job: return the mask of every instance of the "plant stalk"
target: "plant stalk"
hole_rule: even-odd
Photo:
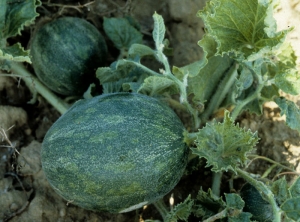
[[[21,64],[20,63],[12,62],[11,65],[11,69],[12,73],[14,73],[22,77],[22,78],[30,90],[33,94],[34,95],[37,93],[41,94],[56,110],[62,114],[64,114],[68,109],[70,105],[66,103],[61,99],[57,96],[45,86],[34,76]]]
[[[221,180],[222,178],[223,173],[221,172],[213,172],[213,176],[212,180],[213,178],[212,185],[212,190],[213,194],[219,197],[220,195]]]
[[[169,212],[165,204],[161,198],[160,200],[159,200],[154,203],[153,204],[159,212],[163,219],[163,221],[166,221],[166,218]]]

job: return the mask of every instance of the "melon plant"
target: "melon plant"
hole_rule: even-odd
[[[183,140],[184,126],[174,111],[158,99],[135,93],[112,93],[78,101],[63,115],[54,123],[47,133],[43,141],[41,157],[43,169],[48,180],[57,193],[67,200],[86,209],[97,211],[105,211],[114,213],[130,211],[156,201],[171,191],[181,178],[186,167],[188,150]]]
[[[31,43],[30,49],[32,64],[36,75],[46,86],[55,92],[64,95],[79,95],[83,93],[91,82],[95,74],[95,69],[103,64],[107,55],[107,47],[103,37],[99,31],[90,23],[83,19],[75,17],[63,17],[45,24],[36,31]]]

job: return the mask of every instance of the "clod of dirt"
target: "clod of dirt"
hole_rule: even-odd
[[[22,210],[27,203],[27,198],[28,194],[25,191],[21,190],[15,190],[12,183],[13,182],[13,178],[11,177],[7,177],[9,178],[3,178],[0,182],[0,207],[1,205],[0,212],[0,219],[7,220],[17,214],[19,210]]]
[[[25,88],[19,84],[17,80],[11,77],[4,76],[0,76],[0,93],[1,91],[0,102],[2,104],[7,102],[10,104],[17,104],[21,103],[25,101]]]
[[[14,129],[16,129],[20,127],[25,127],[27,124],[27,113],[21,108],[10,106],[0,106],[0,129],[5,130],[6,135],[9,137],[12,133]],[[11,130],[10,128],[13,126],[13,127]],[[0,139],[1,137],[2,133],[1,135],[0,133]],[[29,131],[26,133],[30,133]]]

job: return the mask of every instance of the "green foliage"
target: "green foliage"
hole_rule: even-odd
[[[137,43],[141,43],[142,41],[142,34],[125,18],[104,18],[103,27],[107,35],[114,44],[117,49],[121,50],[126,49],[128,50],[132,44]]]
[[[36,9],[40,4],[40,0],[21,0],[16,2],[8,0],[2,0],[0,3],[0,63],[0,69],[4,69],[3,68],[1,60],[11,60],[19,62],[29,62],[30,64],[29,52],[22,47],[19,43],[11,46],[7,46],[7,42],[6,41],[9,37],[13,37],[20,34],[21,30],[23,30],[25,26],[32,24],[37,16]]]
[[[252,151],[258,140],[257,134],[240,128],[238,124],[236,126],[233,121],[229,116],[229,112],[226,110],[224,117],[223,123],[218,123],[214,120],[212,123],[208,123],[205,127],[199,130],[196,141],[197,148],[192,148],[193,153],[199,155],[199,157],[204,157],[207,161],[207,166],[212,166],[211,170],[215,172],[226,171],[231,170],[235,172],[235,169],[240,166],[245,164],[247,159],[246,154]]]
[[[187,221],[188,221],[188,218],[191,213],[194,202],[191,198],[190,194],[184,201],[184,202],[178,204],[170,211],[165,220],[165,222],[177,222],[178,220]]]
[[[300,120],[299,109],[295,103],[279,96],[280,89],[286,93],[296,95],[300,94],[300,81],[299,73],[296,67],[296,56],[290,44],[285,42],[285,37],[291,29],[277,32],[273,12],[278,1],[274,0],[209,0],[204,9],[199,11],[197,15],[202,19],[205,25],[205,35],[197,44],[203,48],[204,58],[182,67],[170,66],[166,53],[171,51],[168,42],[165,38],[166,30],[163,17],[156,13],[153,15],[154,25],[152,36],[155,44],[153,49],[147,45],[143,45],[142,35],[139,31],[139,25],[131,17],[117,18],[105,18],[103,25],[106,34],[120,52],[119,58],[108,67],[98,67],[96,75],[105,93],[118,92],[135,92],[155,97],[165,97],[173,106],[190,114],[193,124],[187,128],[188,132],[185,139],[191,147],[193,155],[197,157],[202,157],[213,172],[229,171],[240,176],[255,188],[262,201],[268,206],[268,215],[272,214],[275,222],[279,222],[282,215],[288,221],[295,221],[299,219],[300,205],[300,178],[296,179],[292,185],[288,184],[286,178],[282,178],[269,184],[263,183],[241,169],[248,160],[248,154],[254,149],[258,139],[257,134],[240,128],[239,124],[234,124],[237,117],[244,111],[261,115],[263,104],[267,101],[275,101],[281,109],[281,115],[286,115],[286,122],[289,127],[300,132]],[[239,194],[224,194],[225,200],[213,193],[210,189],[206,192],[201,189],[195,199],[189,197],[164,216],[165,221],[171,222],[180,220],[187,221],[191,214],[198,218],[209,221],[223,220],[238,222],[247,222],[253,220],[250,213],[246,211],[247,207]],[[0,27],[1,33],[0,49],[1,69],[9,69],[9,60],[30,62],[27,52],[18,44],[11,46],[6,46],[8,37],[18,35],[25,25],[31,24],[37,15],[35,11],[40,1],[28,0],[21,0],[14,3],[7,0],[0,3]],[[144,65],[142,60],[146,57],[157,60],[161,66],[158,71],[152,70]],[[224,113],[223,120],[211,118],[220,110],[227,107],[231,110]],[[91,85],[85,96],[91,98],[95,88]]]
[[[281,97],[277,97],[276,96],[275,101],[280,108],[281,110],[281,115],[286,115],[286,122],[288,126],[292,129],[294,129],[300,132],[300,111],[296,104],[294,102],[290,101],[285,98]]]
[[[226,0],[210,0],[203,10],[199,11],[198,16],[202,18],[209,35],[217,42],[217,54],[221,55],[226,54],[234,53],[234,56],[241,60],[246,59],[250,56],[253,57],[260,53],[262,49],[270,51],[276,46],[282,42],[287,32],[288,31],[284,31],[276,33],[276,22],[272,15],[273,3],[270,1],[261,1],[245,0],[242,5],[241,2],[237,0],[228,1]]]

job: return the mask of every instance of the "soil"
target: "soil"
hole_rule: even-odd
[[[82,209],[67,202],[57,195],[47,182],[41,167],[40,157],[41,145],[44,135],[60,114],[40,96],[35,104],[26,103],[31,99],[31,94],[23,82],[16,78],[0,76],[0,138],[2,137],[0,152],[0,221],[21,222],[31,221],[68,222],[74,221],[101,222],[142,222],[148,219],[162,220],[154,206],[150,205],[136,211],[120,214],[98,213]],[[134,0],[130,1],[118,0],[114,1],[110,0],[81,1],[69,0],[45,0],[42,6],[37,9],[40,15],[35,24],[25,29],[20,36],[10,40],[11,42],[18,41],[24,46],[28,45],[32,33],[43,21],[65,15],[78,16],[86,19],[93,23],[101,31],[102,27],[103,16],[112,17],[131,15],[139,22],[146,43],[151,45],[151,33],[153,26],[152,14],[156,11],[164,17],[167,28],[167,36],[175,53],[170,58],[171,63],[179,67],[193,62],[202,58],[202,49],[196,44],[204,33],[204,25],[200,18],[196,17],[197,11],[205,6],[205,0],[168,0],[164,1],[154,0]],[[264,111],[262,116],[244,113],[239,118],[240,125],[253,131],[257,131],[260,138],[256,153],[284,164],[292,165],[300,172],[299,160],[300,148],[300,140],[299,133],[290,129],[285,125],[284,118],[280,116],[280,111],[275,103],[270,102],[264,105]],[[211,179],[210,169],[201,168],[183,177],[179,184],[164,198],[167,204],[171,197],[175,198],[175,203],[182,202],[190,193],[194,198],[201,186],[205,191],[210,187]],[[300,29],[296,22],[300,20],[300,0],[287,0],[285,5],[280,6],[275,14],[278,24],[278,29],[285,29],[294,25],[294,30],[289,34],[288,39],[296,51],[296,55],[300,58],[299,34]],[[251,163],[248,170],[254,174],[262,174],[272,165],[266,161],[259,159]],[[110,54],[107,65],[116,58],[118,52],[113,47],[112,43],[107,39]],[[288,97],[300,105],[300,97]],[[236,190],[240,188],[242,181],[236,180]],[[231,192],[226,184],[222,189],[226,192]],[[224,185],[228,178],[224,175]],[[152,64],[155,69],[158,64]],[[195,221],[191,217],[188,221]],[[27,69],[32,70],[29,64]]]

